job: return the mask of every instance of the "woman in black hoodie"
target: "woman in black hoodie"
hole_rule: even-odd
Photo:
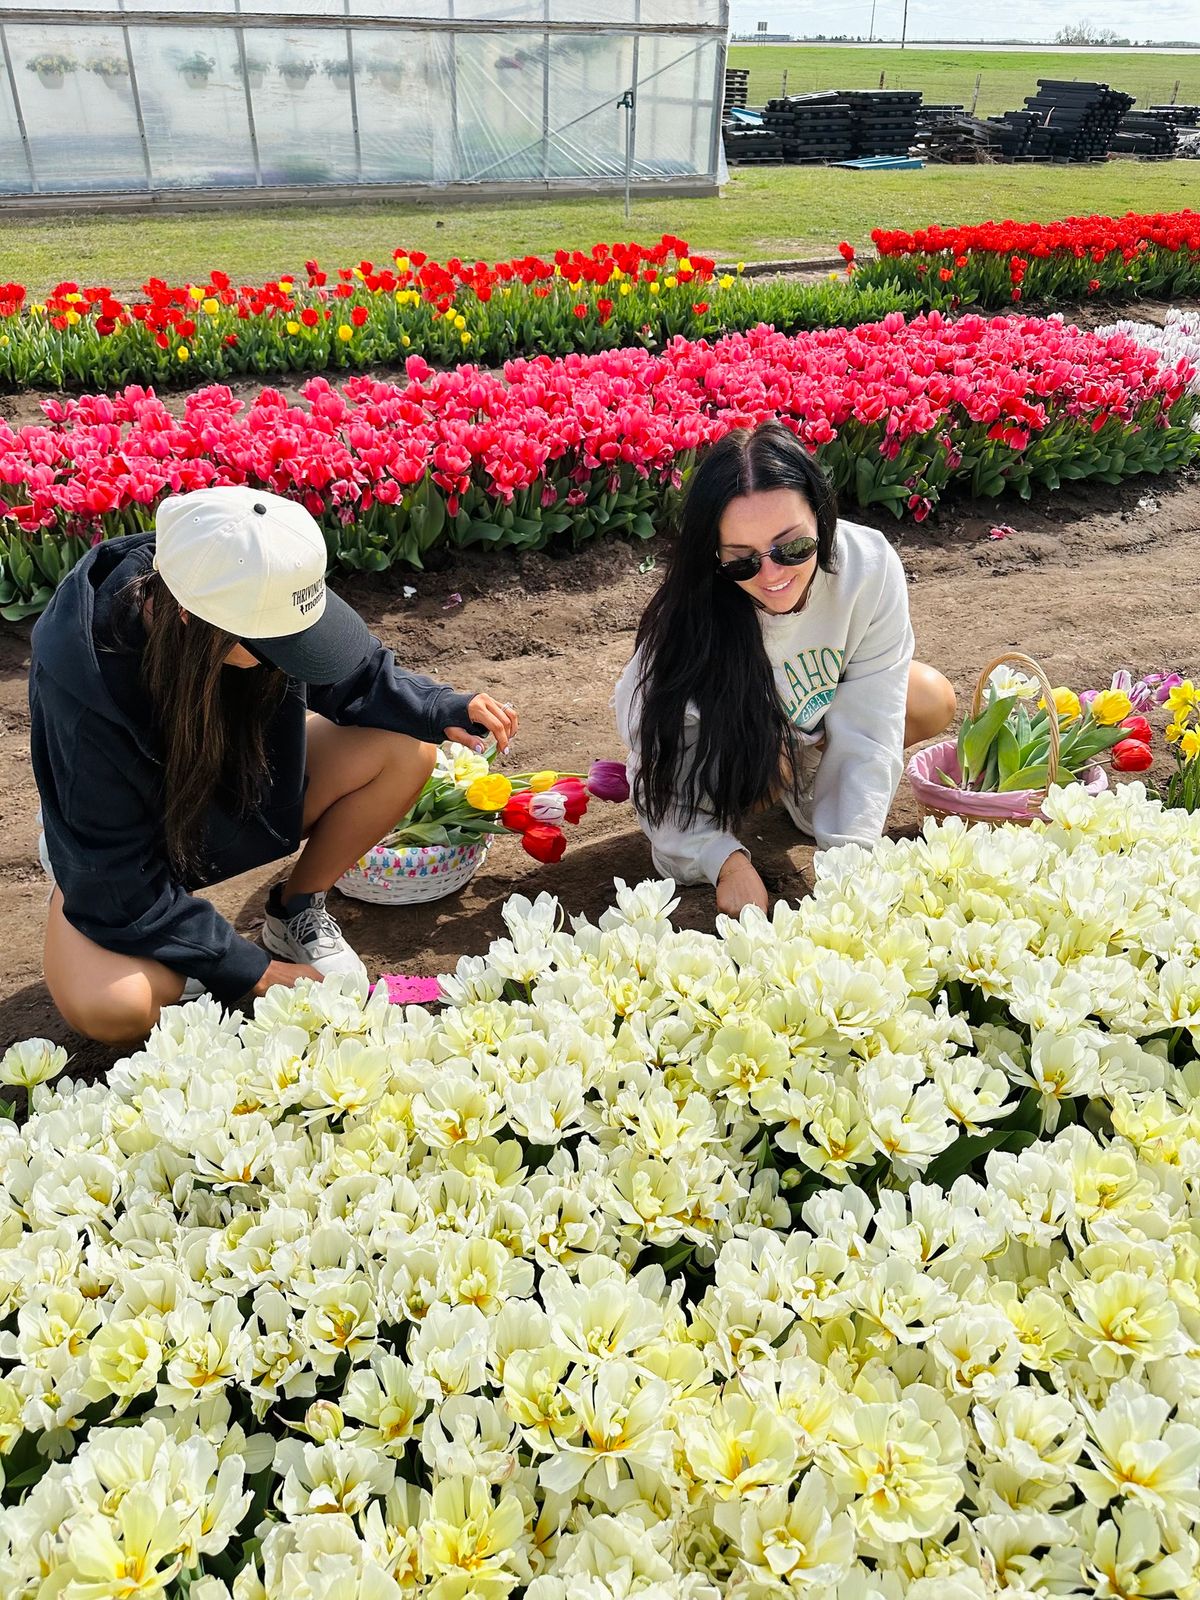
[[[30,686],[32,759],[41,802],[43,862],[54,881],[46,938],[45,977],[52,997],[68,1024],[98,1040],[119,1045],[144,1038],[164,1006],[205,990],[230,1005],[296,979],[363,970],[325,905],[326,890],[408,810],[433,768],[436,745],[446,737],[477,746],[488,734],[505,750],[517,726],[516,713],[485,694],[462,694],[402,670],[353,610],[325,589],[325,539],[311,515],[295,502],[245,487],[209,488],[166,500],[158,508],[155,532],[100,543],[67,577],[34,630]],[[246,941],[195,890],[294,853],[305,839],[303,853],[268,898],[262,946]]]

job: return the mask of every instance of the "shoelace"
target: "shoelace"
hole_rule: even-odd
[[[327,911],[323,894],[314,896],[311,905],[287,921],[288,932],[292,939],[306,947],[315,957],[336,952],[343,942],[340,926],[332,915]]]

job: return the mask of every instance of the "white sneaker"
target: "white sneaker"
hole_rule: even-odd
[[[346,974],[367,976],[365,966],[346,941],[337,922],[327,909],[325,892],[302,898],[308,902],[288,917],[282,909],[277,894],[273,894],[267,905],[262,942],[267,951],[281,960],[312,966],[324,977]]]

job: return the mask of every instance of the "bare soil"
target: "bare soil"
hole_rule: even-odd
[[[1102,683],[1119,666],[1195,671],[1200,665],[1195,619],[1195,585],[1200,544],[1200,473],[1140,480],[1115,488],[1067,488],[1025,504],[1011,501],[951,504],[923,528],[878,522],[898,546],[907,574],[919,655],[945,671],[964,700],[991,655],[1014,647],[1038,657],[1054,682],[1081,688]],[[609,702],[615,680],[632,650],[637,620],[659,574],[640,570],[647,556],[663,557],[661,546],[607,541],[565,557],[472,553],[436,574],[391,573],[338,585],[405,664],[462,688],[488,690],[516,704],[523,716],[513,767],[583,770],[592,757],[621,755]],[[501,907],[510,893],[556,892],[567,912],[597,915],[610,901],[613,878],[636,882],[652,872],[649,851],[629,807],[592,803],[558,867],[540,866],[512,839],[499,839],[480,873],[461,894],[411,910],[380,908],[336,897],[336,915],[372,971],[432,974],[449,970],[462,953],[480,953],[502,930]],[[36,853],[36,793],[29,767],[27,693],[29,625],[0,628],[0,901],[5,951],[0,997],[0,1045],[35,1034],[61,1040],[77,1052],[73,1070],[102,1071],[113,1056],[69,1034],[50,1003],[40,975],[47,886]],[[789,899],[804,895],[811,884],[812,848],[779,812],[755,820],[746,835],[772,891]],[[221,885],[211,893],[219,909],[253,937],[276,867]],[[681,926],[712,927],[712,891],[684,890],[677,918]],[[904,782],[894,804],[889,831],[901,836],[916,827],[915,803]],[[995,540],[990,530],[1006,522],[1015,532]]]

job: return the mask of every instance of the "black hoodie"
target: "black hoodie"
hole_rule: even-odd
[[[432,742],[443,740],[447,726],[468,727],[468,696],[404,671],[376,638],[364,663],[344,681],[323,687],[292,682],[266,730],[269,777],[255,813],[243,818],[213,801],[203,843],[207,870],[197,884],[180,883],[168,859],[163,824],[163,753],[140,673],[141,620],[121,613],[118,597],[132,579],[152,568],[154,534],[141,534],[100,543],[66,577],[33,631],[30,689],[32,759],[51,864],[69,922],[100,947],[134,957],[155,959],[186,977],[196,978],[220,1000],[231,1004],[252,990],[272,959],[263,948],[239,936],[209,903],[190,891],[291,853],[299,846],[305,781],[305,715],[310,709],[338,724],[383,728]]]

